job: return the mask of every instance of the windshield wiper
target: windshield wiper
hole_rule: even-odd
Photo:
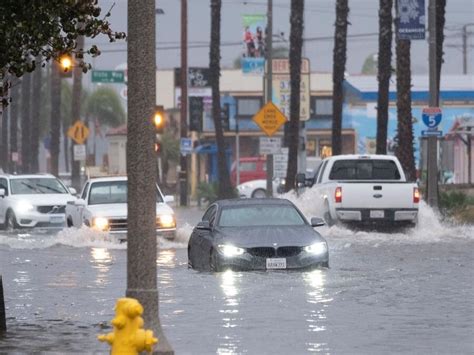
[[[34,191],[39,192],[43,194],[45,193],[41,190],[32,185],[29,184],[25,182],[21,182],[22,185],[26,186],[30,189]]]
[[[37,184],[38,187],[42,187],[55,192],[58,193],[63,193],[63,192],[59,190],[49,186],[41,184]]]

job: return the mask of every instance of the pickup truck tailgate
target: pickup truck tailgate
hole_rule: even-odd
[[[399,209],[412,208],[416,207],[413,201],[413,194],[414,184],[410,183],[388,183],[385,181],[380,183],[374,182],[361,182],[341,183],[337,184],[342,188],[342,202],[337,204],[337,208],[362,208]]]

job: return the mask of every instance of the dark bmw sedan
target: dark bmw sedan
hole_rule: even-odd
[[[312,218],[310,224],[293,203],[285,199],[269,198],[261,199],[241,199],[217,201],[207,209],[202,219],[194,229],[188,244],[188,262],[190,267],[200,270],[220,271],[226,269],[249,270],[287,269],[310,268],[321,266],[328,267],[329,263],[329,256],[326,240],[312,228],[324,225],[324,221],[320,218]]]

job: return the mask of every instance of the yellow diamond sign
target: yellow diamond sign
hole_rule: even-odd
[[[262,130],[266,135],[271,136],[277,132],[278,130],[287,120],[286,118],[280,111],[272,102],[268,102],[253,118],[253,120]]]
[[[70,138],[74,140],[76,144],[82,145],[88,137],[89,135],[89,130],[87,126],[85,126],[83,122],[79,120],[77,120],[73,125],[68,128],[67,134]]]

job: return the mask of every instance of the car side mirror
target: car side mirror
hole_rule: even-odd
[[[164,202],[167,203],[171,203],[175,201],[174,196],[172,195],[165,195],[164,198]]]
[[[202,230],[211,230],[211,227],[209,221],[202,221],[197,224],[196,228]]]
[[[73,196],[77,195],[77,190],[73,187],[68,187],[68,189],[71,195],[73,195]]]
[[[0,196],[1,198],[5,197],[6,193],[5,189],[1,188],[0,191]]]
[[[325,221],[322,218],[318,217],[315,217],[311,218],[311,226],[314,227],[318,227],[323,226],[325,225]]]
[[[75,199],[74,204],[77,206],[84,206],[86,205],[86,201],[84,199],[80,199],[80,198],[76,200]]]

